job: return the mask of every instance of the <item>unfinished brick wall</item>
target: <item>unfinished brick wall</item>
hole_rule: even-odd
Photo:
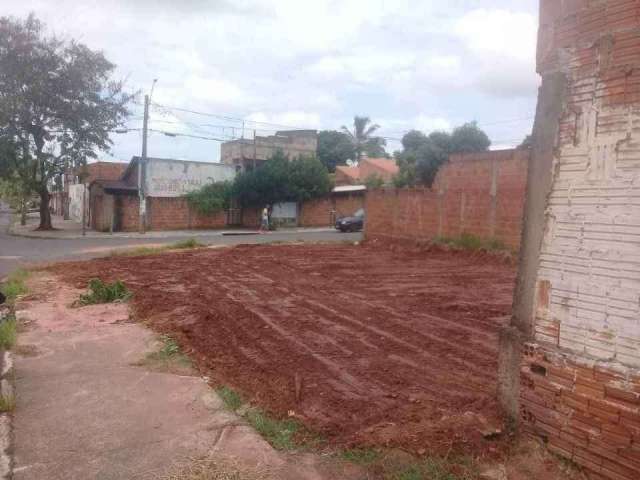
[[[223,211],[210,215],[202,215],[190,207],[186,199],[182,197],[149,197],[147,200],[147,228],[150,230],[175,230],[224,228],[226,225],[226,215]]]
[[[592,478],[637,480],[640,476],[640,193],[640,0],[542,0],[538,52],[538,70],[544,78],[540,105],[550,104],[545,95],[544,81],[550,85],[559,74],[563,77],[562,110],[556,129],[550,192],[546,197],[541,245],[533,246],[540,251],[537,264],[532,266],[536,290],[531,311],[532,336],[524,347],[520,383],[521,415],[525,428],[544,436],[551,449],[585,467]],[[544,129],[545,112],[539,108],[536,128]],[[534,152],[543,150],[534,133]]]
[[[381,189],[368,192],[366,202],[367,218],[365,230],[365,238],[383,238],[389,240],[428,240],[438,236],[453,237],[466,233],[486,238],[495,238],[514,248],[519,246],[529,154],[529,150],[505,150],[471,154],[453,155],[447,164],[440,169],[432,188],[398,189]]]

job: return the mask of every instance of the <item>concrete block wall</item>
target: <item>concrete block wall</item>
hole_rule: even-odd
[[[451,156],[449,162],[441,168],[431,189],[424,188],[408,189],[381,189],[368,192],[366,204],[367,218],[365,234],[366,238],[381,238],[389,240],[428,240],[440,236],[454,237],[467,232],[485,238],[495,238],[514,248],[519,246],[529,154],[529,150],[504,150]]]
[[[640,0],[541,0],[537,71],[544,77],[535,129],[546,129],[544,105],[550,105],[544,85],[560,75],[563,79],[560,113],[552,149],[539,144],[534,131],[534,162],[538,151],[552,152],[551,181],[544,211],[542,243],[531,246],[538,250],[537,263],[526,266],[532,270],[535,291],[530,312],[532,326],[521,364],[520,404],[523,427],[546,437],[550,448],[585,467],[591,478],[640,479]],[[513,311],[527,311],[516,302]]]

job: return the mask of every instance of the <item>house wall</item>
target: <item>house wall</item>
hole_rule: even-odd
[[[227,165],[233,166],[237,164],[236,160],[257,158],[258,161],[269,159],[276,151],[281,150],[290,158],[294,158],[303,155],[311,155],[315,156],[317,151],[317,132],[313,131],[305,131],[297,132],[294,131],[290,132],[277,132],[277,134],[272,136],[258,136],[255,140],[255,144],[253,139],[241,139],[228,142],[224,142],[221,146],[221,162]]]
[[[300,227],[325,227],[334,226],[336,217],[351,215],[361,208],[364,208],[365,201],[365,197],[364,193],[346,195],[344,194],[333,195],[301,203],[298,207],[298,221],[297,225]],[[256,228],[260,226],[261,220],[261,208],[242,208],[242,226],[249,228]]]
[[[380,189],[367,192],[366,205],[365,239],[376,238],[409,241],[432,239],[439,236],[452,237],[467,233],[481,237],[497,239],[514,248],[519,247],[524,202],[529,150],[517,149],[451,156],[449,162],[440,169],[432,188],[396,189]]]
[[[211,215],[202,215],[191,208],[185,198],[177,197],[151,197],[147,199],[147,228],[150,230],[174,230],[205,229],[224,228],[226,224],[226,215],[224,211]]]
[[[524,428],[546,438],[550,449],[588,469],[590,478],[640,479],[640,74],[640,2],[632,0],[570,1],[542,0],[538,50],[538,70],[543,79],[534,134],[533,161],[546,162],[545,154],[551,155],[549,192],[537,192],[537,186],[531,184],[527,203],[533,206],[539,197],[544,199],[542,222],[535,229],[543,234],[536,240],[533,230],[523,239],[533,253],[520,267],[519,284],[528,286],[528,278],[533,279],[531,302],[521,286],[514,302],[515,322],[525,339],[520,366],[520,416]],[[554,127],[554,148],[546,148],[544,128]],[[546,106],[561,106],[560,117],[549,121]],[[565,84],[561,89],[550,88],[555,83]]]
[[[221,181],[232,181],[235,176],[235,170],[231,167],[222,164],[203,162],[174,161],[169,159],[159,159],[151,158],[147,161],[145,179],[145,194],[149,197],[179,197],[210,183]]]
[[[69,218],[74,221],[78,222],[82,222],[83,214],[82,216],[83,202],[83,193],[86,188],[84,184],[73,184],[69,186],[69,193],[68,191],[69,199]]]
[[[113,196],[105,193],[103,189],[99,186],[95,185],[90,190],[91,217],[90,222],[91,227],[95,230],[105,232],[110,231],[112,223],[114,203]]]

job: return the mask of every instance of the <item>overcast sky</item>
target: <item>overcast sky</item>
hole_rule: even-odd
[[[148,93],[154,78],[159,79],[152,98],[158,104],[220,115],[208,117],[154,107],[151,128],[216,138],[239,136],[244,118],[247,137],[257,127],[259,135],[272,133],[280,125],[301,128],[334,129],[352,122],[354,114],[366,115],[381,126],[381,134],[396,139],[412,127],[426,132],[449,128],[474,119],[488,132],[496,148],[516,144],[530,131],[535,111],[538,77],[535,73],[535,51],[538,1],[534,0],[57,0],[2,0],[1,15],[23,16],[33,11],[58,36],[80,40],[91,48],[101,50],[118,66],[116,76],[127,78],[129,89]],[[209,161],[219,160],[219,142],[167,136],[154,132],[149,139],[149,155]],[[140,132],[114,136],[115,145],[108,159],[126,160],[140,153]],[[130,128],[140,128],[142,107],[134,104]],[[389,140],[389,153],[398,148],[398,142]]]

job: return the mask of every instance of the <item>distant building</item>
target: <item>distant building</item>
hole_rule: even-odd
[[[276,151],[280,150],[291,159],[301,156],[316,156],[318,142],[316,130],[291,130],[289,131],[279,131],[273,136],[257,136],[253,139],[241,139],[225,142],[221,145],[221,160],[223,164],[233,167],[237,173],[251,170],[271,157]]]
[[[336,166],[335,183],[337,186],[350,185],[360,185],[365,183],[370,177],[379,177],[386,183],[390,183],[399,170],[395,160],[384,158],[365,158],[360,160],[358,166]]]
[[[203,228],[212,228],[224,226],[225,222],[224,217],[205,217],[192,210],[186,201],[184,195],[209,183],[233,180],[236,174],[233,167],[219,163],[189,161],[161,158],[148,158],[140,176],[139,171],[141,159],[135,156],[120,177],[115,180],[94,180],[90,186],[90,227],[100,231],[132,231],[140,228],[140,206],[145,218],[145,229],[156,230]],[[139,191],[139,181],[142,186],[142,197]]]
[[[51,185],[52,192],[50,206],[53,213],[78,222],[82,222],[82,216],[83,194],[85,187],[89,185],[96,180],[117,180],[124,172],[128,164],[123,162],[115,162],[99,161],[84,165],[75,169],[68,169],[65,174],[59,176]]]

